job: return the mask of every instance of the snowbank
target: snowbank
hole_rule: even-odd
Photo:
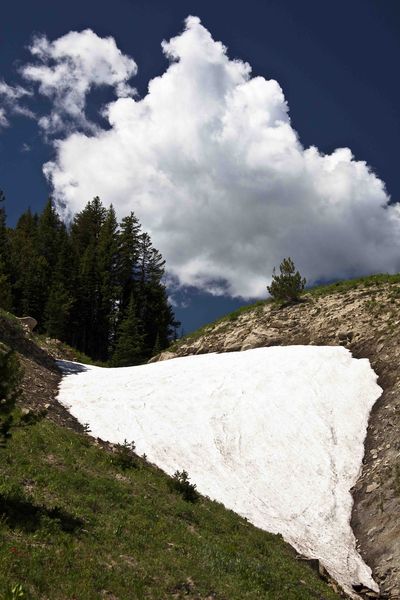
[[[257,349],[236,353],[193,356],[131,368],[107,369],[85,366],[83,371],[70,363],[61,363],[67,374],[61,383],[59,399],[81,423],[89,423],[93,435],[112,442],[135,441],[137,452],[169,473],[185,469],[200,491],[242,515],[257,526],[270,532],[279,533],[302,554],[319,559],[333,577],[350,593],[352,584],[361,583],[377,591],[369,569],[356,551],[355,540],[350,524],[352,501],[350,490],[358,478],[364,450],[363,444],[370,410],[382,391],[367,359],[356,360],[342,347],[290,346]]]

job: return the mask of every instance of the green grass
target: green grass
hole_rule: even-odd
[[[18,318],[11,313],[7,311],[2,308],[0,308],[0,317],[1,317],[7,320],[14,325],[18,327],[19,330],[23,331],[23,328]]]
[[[295,554],[279,537],[259,530],[220,504],[201,497],[195,504],[186,501],[172,488],[166,475],[138,458],[135,468],[122,468],[112,454],[92,444],[87,437],[59,427],[45,419],[31,426],[16,428],[8,446],[0,451],[0,514],[0,598],[5,598],[13,585],[22,585],[25,598],[48,600],[97,600],[103,598],[118,600],[182,598],[213,598],[222,600],[267,599],[332,599],[337,597],[308,565],[295,559]]]
[[[314,297],[323,296],[335,293],[344,293],[351,290],[364,287],[368,289],[389,283],[390,284],[395,284],[400,283],[400,274],[396,274],[392,275],[388,274],[376,274],[368,276],[347,280],[340,281],[325,285],[316,286],[316,287],[305,290],[305,293]]]

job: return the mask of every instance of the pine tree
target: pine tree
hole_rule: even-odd
[[[73,308],[76,301],[76,263],[74,259],[70,240],[65,226],[62,226],[59,233],[59,244],[57,262],[53,268],[52,279],[44,312],[45,323],[45,330],[52,337],[74,344],[73,333],[74,326],[73,317]]]
[[[12,289],[10,277],[11,266],[10,263],[11,258],[10,255],[9,241],[6,223],[6,214],[4,206],[1,205],[5,200],[4,192],[0,191],[0,308],[10,311],[12,308]]]
[[[71,233],[73,243],[78,255],[81,255],[89,245],[98,241],[101,229],[106,217],[106,210],[99,197],[95,197],[92,201],[89,201],[83,210],[75,215],[72,226]]]
[[[159,354],[163,349],[161,345],[159,331],[157,331],[156,337],[154,345],[152,352],[152,355],[155,356]]]
[[[151,238],[146,232],[140,236],[136,291],[138,306],[138,314],[143,326],[144,336],[144,353],[146,358],[152,356],[156,341],[158,335],[158,340],[157,344],[160,349],[165,348],[168,343],[168,306],[165,288],[162,283],[165,262],[160,254],[152,245]]]
[[[106,218],[106,210],[97,196],[86,205],[84,209],[75,216],[71,230],[71,239],[74,257],[77,265],[77,276],[76,289],[77,301],[74,307],[74,337],[76,347],[94,358],[103,358],[105,349],[99,347],[98,340],[99,335],[98,330],[100,317],[101,297],[101,280],[98,249],[101,230]]]
[[[271,285],[267,287],[267,289],[273,299],[286,302],[294,302],[298,301],[301,293],[304,289],[306,283],[306,279],[301,277],[299,271],[296,271],[294,263],[292,259],[289,257],[284,259],[280,265],[280,275],[277,275],[274,267]]]
[[[139,289],[139,297],[141,300],[141,317],[146,334],[145,339],[146,358],[150,358],[153,354],[158,336],[157,347],[159,351],[168,347],[170,338],[173,332],[179,325],[175,318],[171,307],[168,302],[168,298],[166,288],[163,282],[165,262],[159,251],[152,246],[151,240],[149,235],[143,233],[141,243]]]
[[[38,322],[41,329],[43,322],[43,313],[48,291],[48,265],[45,257],[40,255],[38,248],[38,217],[28,209],[19,219],[16,227],[11,236],[11,259],[13,275],[14,308],[18,315],[28,315],[34,317]]]
[[[117,270],[120,296],[119,301],[119,307],[122,312],[126,310],[129,304],[131,294],[135,292],[135,283],[137,279],[139,255],[140,235],[140,223],[132,211],[128,216],[123,218],[120,226]]]
[[[37,245],[38,253],[43,257],[44,257],[50,270],[54,269],[54,268],[57,263],[62,233],[65,227],[57,213],[51,198],[47,202],[43,210],[38,219],[37,238]]]
[[[125,367],[140,364],[143,360],[143,335],[140,330],[140,323],[137,315],[135,302],[132,294],[130,300],[125,318],[121,322],[118,332],[116,347],[112,359],[112,366]]]
[[[55,282],[51,288],[44,313],[45,319],[45,329],[49,336],[62,340],[65,340],[68,334],[68,319],[73,302],[73,300],[70,294],[60,282]]]
[[[6,251],[8,241],[7,237],[6,220],[6,214],[4,206],[1,204],[5,202],[5,197],[4,192],[0,189],[0,253],[3,255]]]
[[[118,226],[114,210],[111,205],[106,214],[105,219],[100,232],[98,246],[98,265],[100,281],[100,294],[99,311],[97,331],[99,347],[103,349],[101,357],[104,360],[108,357],[108,352],[115,340],[118,306],[119,291],[117,271],[118,265]]]
[[[0,308],[1,308],[7,311],[12,311],[12,290],[9,278],[6,272],[5,264],[0,256]]]

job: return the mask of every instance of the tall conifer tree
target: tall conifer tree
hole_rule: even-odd
[[[143,360],[144,356],[143,351],[143,335],[141,331],[140,321],[137,315],[135,301],[132,293],[126,314],[119,325],[118,337],[115,350],[112,359],[112,366],[125,367],[140,364]]]
[[[100,295],[101,283],[99,268],[98,247],[101,229],[106,217],[106,210],[97,196],[86,205],[84,209],[74,217],[71,232],[71,239],[74,252],[74,257],[77,263],[77,301],[75,307],[75,341],[77,348],[95,358],[99,358],[104,354],[103,349],[98,347],[98,327],[99,323],[101,299]]]
[[[5,201],[4,193],[0,190],[0,307],[9,311],[12,309],[12,294],[11,277],[10,279],[11,272],[9,240],[6,223],[6,213],[3,204]]]
[[[117,321],[119,290],[117,273],[118,265],[118,225],[113,207],[111,205],[107,212],[100,232],[98,246],[98,265],[100,281],[99,298],[99,310],[98,325],[97,329],[99,346],[104,349],[101,358],[105,360],[112,345],[115,339],[115,333]]]
[[[141,227],[138,220],[132,211],[128,216],[123,218],[120,226],[118,258],[118,268],[117,266],[120,295],[120,307],[121,311],[125,311],[128,306],[130,299],[132,293],[136,294],[135,284],[137,279],[138,265],[139,258],[140,232]]]
[[[14,303],[17,314],[33,316],[41,324],[48,291],[48,270],[46,258],[40,254],[38,248],[38,217],[28,209],[19,219],[16,227],[11,236],[11,256],[14,284]]]
[[[71,242],[66,227],[62,224],[59,233],[58,244],[57,261],[52,270],[52,278],[44,313],[44,325],[47,333],[51,336],[75,345],[74,334],[75,325],[74,320],[73,309],[76,302],[76,261],[74,257]]]

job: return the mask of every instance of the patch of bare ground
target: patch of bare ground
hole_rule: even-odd
[[[359,479],[353,490],[354,505],[352,519],[352,526],[357,539],[360,552],[366,562],[372,569],[374,577],[380,587],[382,598],[400,599],[400,340],[400,288],[397,284],[386,283],[368,287],[361,286],[339,293],[319,296],[307,293],[301,302],[287,307],[278,307],[271,303],[240,314],[237,318],[224,320],[209,327],[202,335],[184,340],[170,352],[163,353],[157,360],[163,360],[179,356],[212,352],[227,352],[276,345],[312,344],[317,345],[342,345],[349,349],[356,358],[369,358],[372,367],[379,377],[378,382],[384,391],[371,412],[365,445],[365,454]]]
[[[44,412],[49,419],[60,425],[82,432],[83,428],[77,420],[57,401],[58,387],[61,378],[61,374],[53,357],[45,350],[38,346],[32,334],[25,328],[16,326],[14,322],[0,314],[0,340],[17,352],[24,371],[22,383],[22,394],[19,404],[25,409],[35,413]]]

